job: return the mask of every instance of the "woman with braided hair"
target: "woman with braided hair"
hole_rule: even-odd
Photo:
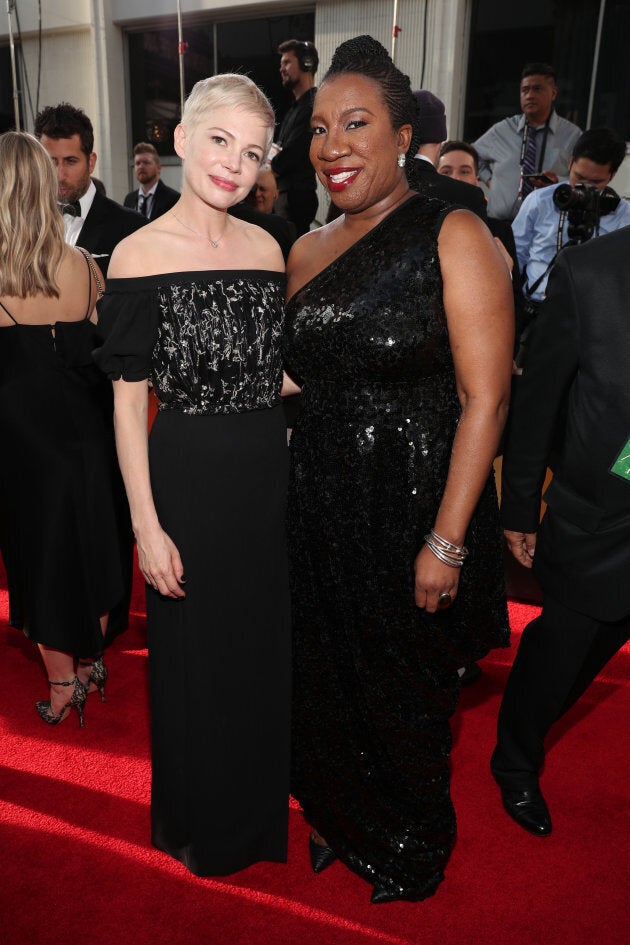
[[[513,302],[508,271],[488,231],[474,215],[414,192],[404,172],[417,150],[416,106],[408,78],[395,67],[385,49],[369,36],[341,44],[317,93],[313,109],[311,158],[319,179],[343,214],[297,241],[289,260],[285,363],[302,384],[302,411],[293,434],[289,524],[292,563],[295,671],[293,790],[311,827],[311,859],[316,873],[338,859],[373,885],[372,902],[424,899],[435,892],[455,841],[455,819],[449,792],[450,719],[460,690],[457,668],[509,642],[502,575],[502,541],[491,469],[509,402],[512,344],[509,315]]]

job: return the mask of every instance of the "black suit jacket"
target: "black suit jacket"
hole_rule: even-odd
[[[259,226],[275,238],[280,247],[286,263],[291,248],[296,239],[296,231],[292,223],[277,215],[262,212],[242,202],[228,209],[229,213],[237,218]]]
[[[147,223],[146,219],[134,211],[126,209],[97,191],[95,195],[90,209],[77,239],[77,245],[86,249],[93,254],[105,277],[114,247],[123,239]]]
[[[486,204],[485,197],[480,189],[476,186],[453,179],[445,175],[439,174],[433,164],[426,160],[413,158],[412,174],[413,180],[412,185],[422,193],[431,196],[437,197],[451,204],[459,204],[474,212],[487,223]]]
[[[180,197],[180,193],[176,190],[164,184],[160,178],[157,185],[151,208],[149,219],[154,220],[168,211],[176,204]],[[137,211],[139,188],[127,194],[124,200],[124,206]]]
[[[314,192],[316,188],[316,175],[309,157],[309,153],[312,136],[310,123],[315,95],[317,90],[313,87],[302,94],[300,98],[293,101],[286,113],[279,130],[277,141],[283,149],[271,159],[271,166],[276,177],[279,191],[300,191],[305,190]]]
[[[538,535],[533,567],[543,589],[574,609],[608,622],[630,615],[630,483],[609,471],[630,437],[630,319],[629,314],[630,284],[630,227],[613,233],[561,251],[550,278],[546,297],[530,336],[531,344],[522,377],[518,379],[507,434],[502,475],[502,515],[505,528],[528,533],[537,532],[542,484],[553,447],[553,480],[544,497],[549,506]]]

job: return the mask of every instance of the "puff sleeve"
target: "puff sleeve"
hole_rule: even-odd
[[[102,343],[93,353],[94,360],[103,373],[111,380],[139,381],[146,380],[151,375],[152,357],[158,331],[158,318],[155,292],[149,289],[135,289],[128,285],[132,280],[111,280],[103,297],[97,305],[98,317],[98,334]]]

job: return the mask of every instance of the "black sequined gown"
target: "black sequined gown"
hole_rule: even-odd
[[[368,880],[408,899],[423,899],[436,891],[455,840],[455,818],[449,794],[450,725],[459,690],[458,667],[509,641],[502,571],[502,541],[493,479],[489,479],[466,536],[470,554],[462,571],[457,601],[450,609],[431,616],[415,607],[413,565],[424,536],[434,522],[447,474],[451,447],[460,412],[442,298],[437,237],[446,208],[441,202],[414,196],[299,291],[287,305],[285,362],[303,381],[302,410],[293,433],[289,502],[289,535],[294,633],[294,710],[292,790],[310,822],[350,868]]]
[[[286,857],[289,782],[290,638],[285,533],[287,453],[284,417],[279,395],[281,380],[280,341],[283,318],[284,275],[261,271],[181,272],[135,279],[108,280],[107,293],[99,306],[99,324],[107,338],[96,359],[111,378],[138,381],[151,377],[160,405],[149,443],[152,490],[160,522],[180,551],[185,571],[185,600],[175,601],[147,588],[147,607],[152,721],[152,838],[155,845],[183,862],[196,875],[226,875],[259,860],[283,861]]]

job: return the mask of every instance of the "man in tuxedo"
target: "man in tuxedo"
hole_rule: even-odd
[[[546,297],[531,333],[531,352],[518,383],[511,411],[502,471],[502,515],[508,546],[518,561],[535,572],[543,591],[543,611],[523,633],[499,712],[497,745],[491,760],[491,770],[501,790],[505,810],[521,827],[539,837],[551,834],[551,818],[539,785],[539,772],[544,759],[544,739],[552,724],[572,706],[611,657],[629,637],[630,618],[630,416],[628,301],[630,297],[630,226],[588,242],[563,249],[551,273]],[[539,527],[541,488],[550,459],[555,475],[545,495],[548,509]]]
[[[94,138],[91,121],[83,111],[67,103],[42,109],[35,119],[35,133],[49,154],[58,174],[58,199],[63,209],[66,239],[67,244],[81,246],[92,254],[105,276],[113,249],[120,241],[146,223],[146,219],[135,212],[124,208],[109,198],[98,192],[90,176],[95,166],[97,157],[93,150]]]
[[[459,204],[469,209],[486,222],[486,201],[480,189],[471,187],[450,177],[438,174],[437,169],[441,145],[447,138],[445,107],[442,101],[430,91],[420,90],[412,92],[418,104],[421,141],[412,169],[412,185],[428,196],[435,196],[449,203]]]
[[[124,199],[124,206],[140,213],[149,220],[154,220],[168,211],[176,204],[180,196],[179,192],[163,183],[161,179],[161,164],[156,148],[148,142],[139,142],[133,149],[135,175],[140,185],[138,189],[128,193]]]

